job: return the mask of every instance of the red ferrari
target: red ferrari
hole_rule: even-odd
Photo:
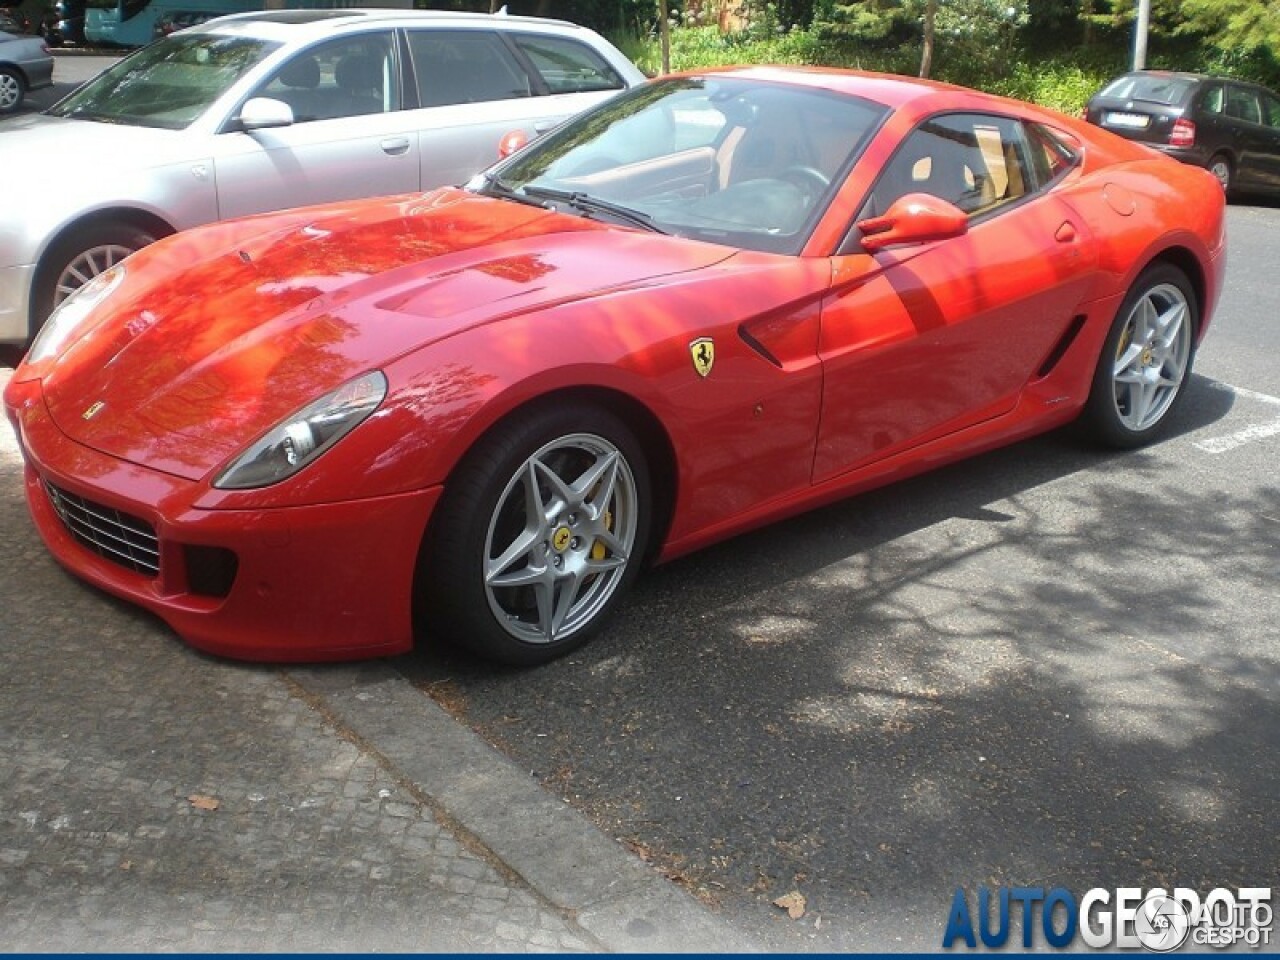
[[[192,645],[219,654],[267,661],[354,658],[403,652],[419,637],[449,639],[491,659],[531,665],[567,652],[597,632],[645,561],[664,561],[761,524],[1079,419],[1104,443],[1127,448],[1157,437],[1181,396],[1220,291],[1225,267],[1223,192],[1212,176],[1060,114],[946,85],[859,73],[758,68],[665,77],[567,123],[458,189],[301,209],[202,227],[157,243],[97,277],[55,311],[5,391],[5,407],[21,441],[30,514],[52,553],[77,576],[158,613]]]

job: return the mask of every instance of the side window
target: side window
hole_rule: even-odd
[[[909,135],[882,174],[858,219],[880,215],[895,201],[908,193],[924,192],[950,202],[971,215],[982,214],[1016,200],[1034,190],[1038,181],[1031,147],[1021,123],[1004,117],[956,114],[931,118]]]
[[[586,45],[566,38],[523,34],[513,36],[515,43],[529,59],[546,84],[551,94],[622,89],[624,85],[622,79],[606,61]]]
[[[1262,123],[1262,118],[1258,95],[1253,91],[1232,85],[1228,87],[1226,97],[1226,115],[1252,123],[1258,124]]]
[[[400,89],[392,36],[388,31],[348,37],[315,46],[296,55],[254,92],[253,96],[270,97],[290,104],[297,123],[394,111],[400,109]]]
[[[456,30],[447,31],[419,29],[407,32],[419,90],[419,103],[424,107],[496,101],[532,96],[529,77],[496,33],[479,30],[472,31]]]
[[[1223,113],[1224,107],[1224,89],[1222,84],[1212,84],[1205,89],[1201,96],[1201,109],[1204,113],[1217,115]]]
[[[1263,95],[1263,103],[1265,114],[1265,122],[1267,126],[1274,128],[1280,128],[1280,99],[1270,95]]]
[[[1043,186],[1055,180],[1076,164],[1078,157],[1076,152],[1059,138],[1053,131],[1038,124],[1031,124],[1027,128],[1031,166],[1035,173],[1035,181],[1038,186]]]

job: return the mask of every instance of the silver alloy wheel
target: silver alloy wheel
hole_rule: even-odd
[[[622,581],[636,543],[639,508],[637,486],[630,465],[616,445],[599,436],[584,433],[565,436],[546,444],[529,456],[507,483],[490,518],[485,543],[484,587],[491,611],[509,635],[527,643],[544,644],[559,641],[588,625],[600,613]]]
[[[23,96],[23,87],[20,79],[15,75],[6,71],[0,71],[0,113],[6,112],[17,106]]]
[[[132,248],[119,244],[104,244],[89,249],[78,254],[63,269],[59,275],[55,286],[53,306],[57,306],[70,295],[99,274],[123,260],[134,252]]]
[[[1231,169],[1230,162],[1224,157],[1220,155],[1213,158],[1209,166],[1209,170],[1219,181],[1225,191],[1230,188],[1231,174]]]
[[[1154,426],[1165,414],[1177,396],[1186,373],[1191,351],[1191,336],[1188,301],[1182,290],[1172,284],[1164,283],[1153,287],[1141,297],[1130,312],[1118,341],[1112,375],[1113,398],[1120,420],[1129,430],[1140,432]]]

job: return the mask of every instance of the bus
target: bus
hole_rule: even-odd
[[[137,47],[145,45],[172,30],[194,25],[217,16],[266,9],[378,7],[412,9],[414,0],[87,0],[84,29],[86,42],[90,44],[124,47]]]

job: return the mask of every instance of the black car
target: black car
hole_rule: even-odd
[[[1128,139],[1141,142],[1184,162],[1207,168],[1217,176],[1228,193],[1267,193],[1280,195],[1280,95],[1258,85],[1232,79],[1177,72],[1137,71],[1117,77],[1090,99],[1086,109],[1086,119]]]

